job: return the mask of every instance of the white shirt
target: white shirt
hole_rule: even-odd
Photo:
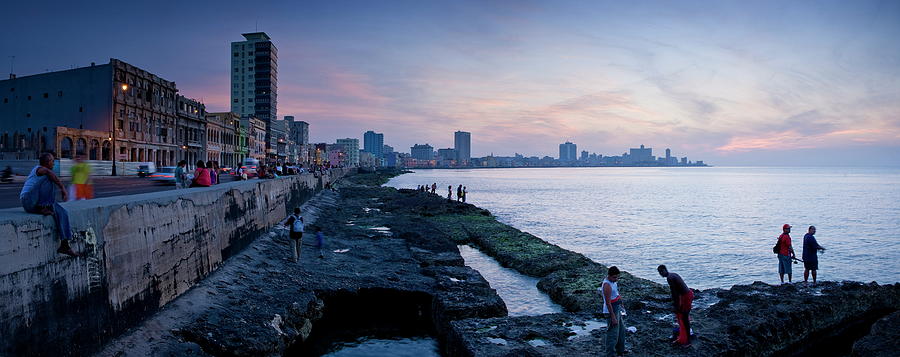
[[[607,279],[604,279],[602,283],[600,288],[598,288],[598,292],[602,299],[603,313],[609,313],[608,308],[606,302],[607,301],[604,295],[603,285],[608,284],[611,288],[611,295],[609,298],[609,302],[619,297],[619,294],[616,282],[611,282]]]

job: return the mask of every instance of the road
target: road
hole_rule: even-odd
[[[93,178],[95,198],[136,194],[174,189],[174,185],[164,185],[158,184],[146,178],[127,176],[111,177],[106,176]],[[22,177],[18,177],[17,182],[0,184],[0,209],[16,207],[22,207],[19,198],[19,194],[23,185]],[[222,181],[227,182],[232,180],[232,176],[224,176]],[[63,181],[68,188],[68,180],[64,178]],[[56,199],[62,199],[58,195]]]

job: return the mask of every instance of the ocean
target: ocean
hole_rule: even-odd
[[[538,168],[447,170],[419,170],[393,178],[387,185],[399,188],[415,188],[419,185],[437,183],[439,195],[446,196],[448,185],[453,185],[454,200],[458,184],[468,187],[467,202],[489,210],[502,222],[570,250],[581,253],[599,263],[616,266],[638,276],[664,283],[655,270],[659,264],[667,265],[670,271],[679,273],[692,288],[724,288],[756,281],[778,284],[777,257],[771,251],[784,223],[791,224],[794,249],[800,258],[804,235],[811,224],[817,227],[816,239],[828,250],[819,256],[818,279],[890,283],[900,282],[900,168],[781,168],[753,167],[687,167],[683,168]],[[803,263],[793,266],[793,282],[803,281]]]

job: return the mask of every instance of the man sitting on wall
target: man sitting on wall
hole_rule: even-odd
[[[32,169],[25,182],[20,195],[22,205],[26,212],[45,215],[53,215],[61,240],[60,245],[57,250],[58,253],[73,256],[79,256],[70,248],[69,241],[73,235],[69,223],[67,211],[56,202],[56,194],[55,189],[59,188],[64,202],[69,198],[65,188],[53,171],[55,157],[49,153],[43,153],[39,159],[39,164]]]

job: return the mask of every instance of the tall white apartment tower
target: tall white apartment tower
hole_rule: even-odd
[[[272,134],[271,122],[277,118],[277,50],[266,33],[262,32],[244,33],[245,41],[231,42],[231,111],[238,114],[242,117],[255,117],[263,121],[266,125],[266,142],[267,156],[275,156],[274,138]]]

